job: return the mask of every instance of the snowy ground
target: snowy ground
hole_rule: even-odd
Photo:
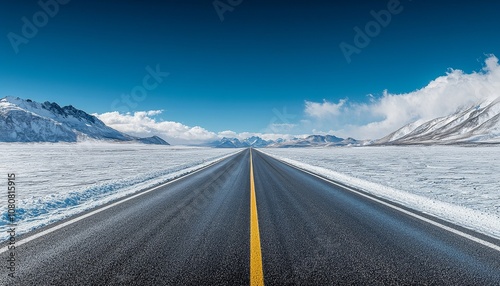
[[[347,184],[384,198],[392,200],[407,206],[500,239],[500,147],[474,147],[440,146],[426,147],[370,147],[348,148],[326,148],[258,149],[263,152],[310,171]]]
[[[18,235],[25,232],[108,202],[115,199],[174,178],[209,164],[213,161],[235,153],[241,150],[165,146],[137,144],[87,143],[73,144],[66,143],[50,144],[18,144],[0,143],[1,160],[0,169],[4,184],[3,189],[7,190],[7,173],[16,173],[17,203]],[[0,205],[0,240],[7,238],[7,210],[6,197]]]

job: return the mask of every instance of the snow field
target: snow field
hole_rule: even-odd
[[[427,147],[419,146],[406,147],[383,147],[331,148],[259,149],[260,151],[296,166],[386,199],[496,238],[500,239],[500,146],[478,147],[438,146]]]
[[[0,149],[2,153],[2,162],[0,162],[0,172],[4,177],[5,189],[7,185],[7,173],[16,173],[16,201],[17,234],[21,234],[128,195],[173,179],[240,151],[240,149],[223,149],[134,144],[124,143],[120,144],[83,142],[81,143],[47,143],[25,144],[0,143]],[[9,237],[6,232],[8,225],[6,198],[0,206],[0,240]]]

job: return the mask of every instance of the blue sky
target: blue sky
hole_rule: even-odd
[[[492,1],[412,1],[408,0],[370,1],[265,1],[261,0],[179,1],[124,1],[42,0],[43,3],[57,3],[57,10],[48,4],[54,15],[47,17],[47,24],[39,12],[45,10],[35,1],[4,1],[0,14],[2,40],[0,44],[0,97],[10,95],[41,101],[55,101],[63,105],[71,104],[90,113],[104,114],[115,111],[128,112],[163,110],[139,115],[158,122],[180,123],[187,133],[197,125],[210,134],[226,134],[221,132],[229,130],[235,133],[285,133],[289,134],[336,133],[346,136],[370,137],[380,134],[365,134],[347,126],[353,123],[360,125],[383,120],[386,115],[373,112],[367,117],[355,112],[341,113],[330,112],[326,119],[311,113],[318,108],[342,108],[369,104],[384,97],[384,89],[391,94],[407,94],[424,87],[437,78],[445,75],[449,68],[461,70],[466,74],[481,73],[487,59],[493,55],[500,55],[500,38],[496,36],[500,23],[498,16],[500,4]],[[355,27],[365,30],[367,24],[375,20],[371,12],[389,11],[389,6],[397,8],[386,25],[374,31],[369,43],[347,61],[339,46],[343,42],[354,46]],[[159,82],[147,81],[152,86],[131,106],[126,104],[121,96],[144,90],[143,79],[149,74],[148,67],[169,74]],[[23,16],[31,22],[42,23],[34,35],[23,35]],[[230,7],[221,20],[214,4],[220,7]],[[13,34],[28,40],[21,43]],[[127,118],[114,118],[121,122]]]

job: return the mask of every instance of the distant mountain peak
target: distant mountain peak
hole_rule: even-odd
[[[404,145],[415,144],[449,144],[472,143],[500,143],[500,97],[492,101],[472,105],[458,110],[454,113],[450,115],[429,120],[425,122],[420,121],[408,124],[388,135],[374,142],[376,144]]]
[[[106,125],[96,117],[76,108],[71,105],[62,107],[58,104],[54,102],[49,102],[39,103],[29,99],[25,100],[18,97],[8,96],[0,99],[0,142],[75,142],[90,139],[123,142],[138,142],[150,144],[159,144],[168,145],[168,143],[158,137],[146,138],[138,138],[118,131]]]
[[[360,146],[363,142],[350,138],[345,139],[330,135],[311,135],[304,138],[295,138],[286,140],[281,138],[274,140],[265,140],[257,136],[252,136],[243,140],[235,138],[230,138],[224,137],[207,145],[208,146],[219,148],[243,148],[247,147],[264,148],[264,147],[281,148],[316,147],[346,146]]]
[[[163,145],[170,145],[170,144],[161,138],[157,136],[153,136],[151,137],[139,138],[135,140],[137,141],[146,144]]]

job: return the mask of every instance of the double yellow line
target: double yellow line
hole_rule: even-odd
[[[250,148],[250,285],[253,286],[260,285],[264,285],[263,269],[262,262],[262,256],[260,240],[260,234],[259,230],[257,208],[255,190],[254,176],[253,169],[253,162],[252,151]]]

